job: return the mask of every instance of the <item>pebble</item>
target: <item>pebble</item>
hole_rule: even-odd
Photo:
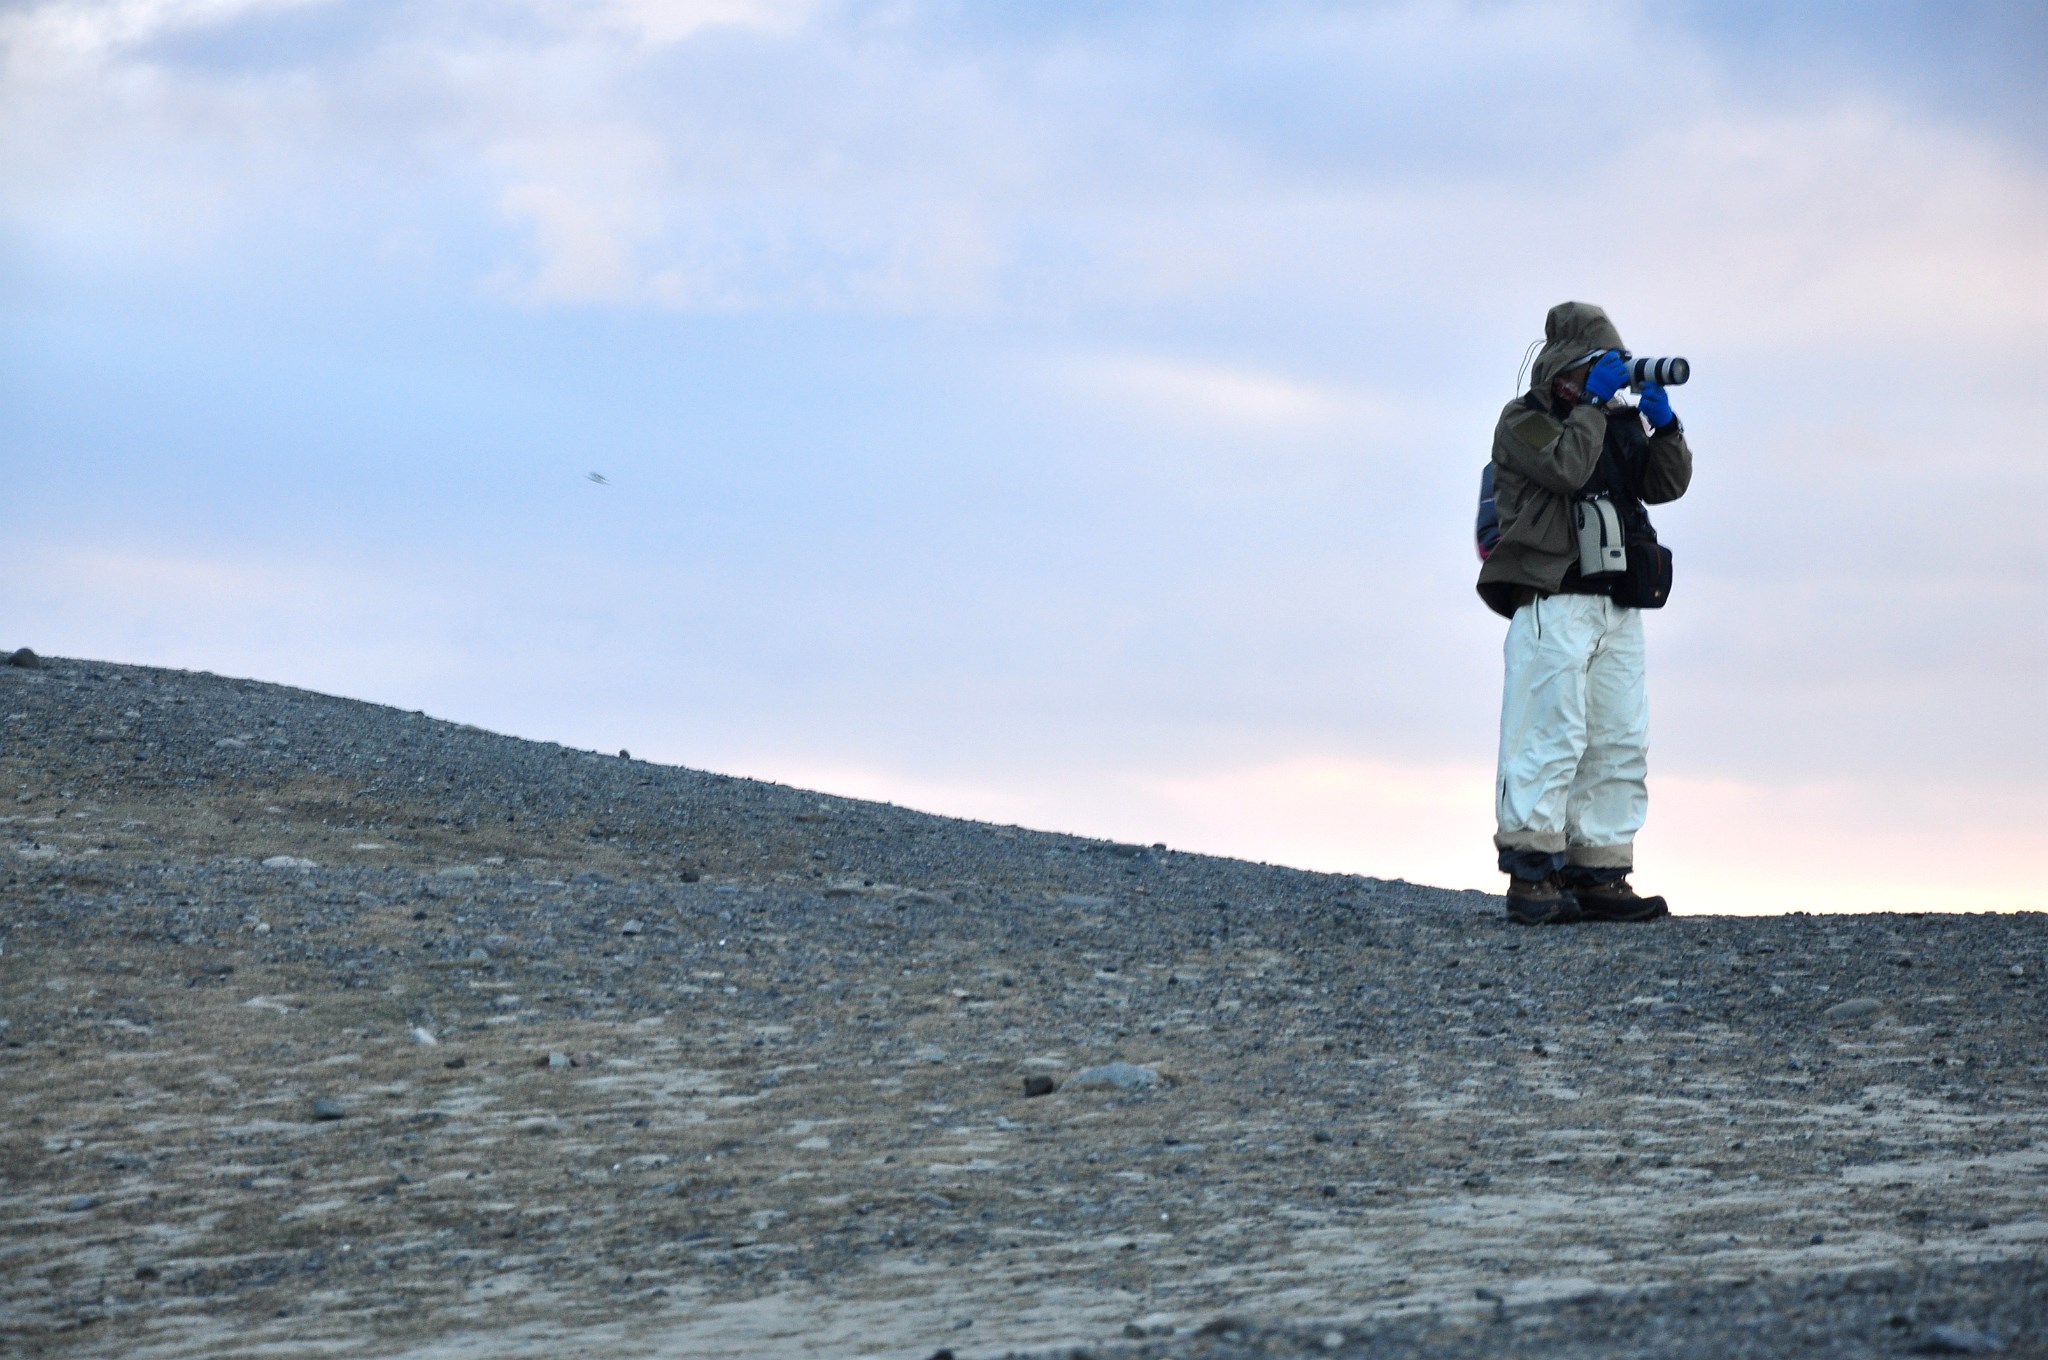
[[[1955,1324],[1944,1324],[1932,1328],[1915,1350],[1927,1354],[1962,1354],[1999,1352],[2005,1348],[2001,1339],[1992,1334]]]
[[[411,1038],[417,1044],[423,1046],[436,1046],[438,1041],[434,1034],[429,1030],[423,1027],[414,1027],[411,1032]]]
[[[1324,1333],[1320,1339],[1323,1350],[1334,1351],[1341,1349],[1345,1343],[1345,1337],[1343,1332],[1333,1330]]]
[[[488,962],[492,957],[488,951],[481,947],[471,948],[466,957],[466,961],[473,962]]]
[[[1870,1021],[1884,1010],[1884,1003],[1874,998],[1860,997],[1846,1000],[1827,1008],[1823,1015],[1833,1024],[1846,1024]]]
[[[473,865],[455,865],[442,868],[437,872],[437,877],[456,880],[475,880],[481,877],[481,870]]]
[[[629,919],[620,927],[620,934],[628,936],[636,936],[642,934],[644,930],[642,923],[636,919]]]
[[[262,867],[274,869],[308,870],[318,867],[315,862],[307,858],[288,855],[275,855],[262,860]]]
[[[573,1066],[573,1061],[568,1053],[558,1052],[550,1052],[541,1064],[551,1069],[566,1068]]]
[[[95,1197],[88,1195],[78,1195],[66,1201],[63,1207],[66,1212],[78,1213],[88,1211],[97,1207],[99,1202]]]
[[[1041,1074],[1027,1075],[1023,1080],[1023,1090],[1025,1098],[1035,1098],[1051,1094],[1058,1089],[1058,1084],[1052,1076]]]
[[[1076,1072],[1065,1084],[1068,1089],[1081,1088],[1112,1087],[1119,1090],[1131,1091],[1149,1088],[1160,1084],[1161,1078],[1155,1069],[1118,1061]]]
[[[245,749],[246,743],[237,737],[223,737],[216,740],[213,744],[216,749]]]
[[[604,886],[609,884],[611,880],[603,874],[592,871],[586,871],[575,874],[570,880],[571,884],[595,886]]]
[[[1070,893],[1059,896],[1057,900],[1059,905],[1078,907],[1099,908],[1113,905],[1113,900],[1104,896]]]
[[[339,1101],[329,1098],[318,1098],[311,1104],[311,1118],[315,1121],[322,1122],[339,1120],[347,1117],[347,1110]]]

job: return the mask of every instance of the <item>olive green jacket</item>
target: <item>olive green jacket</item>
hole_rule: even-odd
[[[1492,453],[1493,480],[1501,537],[1481,568],[1477,590],[1489,606],[1506,617],[1535,595],[1556,592],[1578,554],[1571,498],[1595,473],[1607,433],[1607,413],[1590,403],[1576,406],[1563,421],[1551,414],[1551,380],[1578,365],[1590,352],[1626,348],[1601,307],[1570,301],[1552,308],[1546,320],[1546,342],[1535,361],[1531,391],[1541,399],[1539,410],[1520,397],[1504,408],[1495,430]],[[1675,500],[1686,492],[1691,476],[1691,453],[1678,422],[1650,435],[1641,478],[1642,499],[1651,505]]]

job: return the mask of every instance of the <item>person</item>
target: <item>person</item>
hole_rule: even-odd
[[[1603,308],[1571,301],[1550,308],[1529,391],[1505,407],[1495,428],[1489,474],[1497,539],[1488,550],[1484,521],[1478,593],[1494,611],[1508,618],[1496,799],[1498,864],[1509,877],[1507,916],[1519,924],[1648,920],[1668,913],[1663,897],[1641,897],[1631,885],[1633,842],[1647,815],[1647,704],[1641,604],[1661,604],[1669,584],[1666,552],[1662,589],[1647,588],[1632,575],[1582,571],[1578,518],[1587,499],[1604,495],[1630,530],[1626,545],[1641,571],[1654,571],[1660,552],[1642,505],[1674,501],[1689,488],[1692,452],[1663,388],[1645,384],[1637,407],[1616,400],[1628,380],[1623,341]]]

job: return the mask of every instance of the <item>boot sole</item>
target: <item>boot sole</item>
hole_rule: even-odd
[[[1609,910],[1580,904],[1580,918],[1587,921],[1629,923],[1643,922],[1670,916],[1668,905],[1660,898],[1645,899],[1642,906],[1623,910]]]
[[[1520,909],[1512,905],[1507,909],[1507,917],[1512,924],[1528,926],[1575,923],[1581,919],[1582,913],[1576,903],[1567,898],[1562,902],[1536,911]]]

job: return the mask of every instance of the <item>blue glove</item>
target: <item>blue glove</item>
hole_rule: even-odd
[[[1627,385],[1629,378],[1627,367],[1617,351],[1608,351],[1595,363],[1583,384],[1583,389],[1589,399],[1603,404],[1610,400],[1621,387]]]
[[[1639,410],[1655,430],[1661,430],[1669,426],[1675,418],[1667,393],[1661,385],[1650,383],[1643,387],[1639,403]]]

